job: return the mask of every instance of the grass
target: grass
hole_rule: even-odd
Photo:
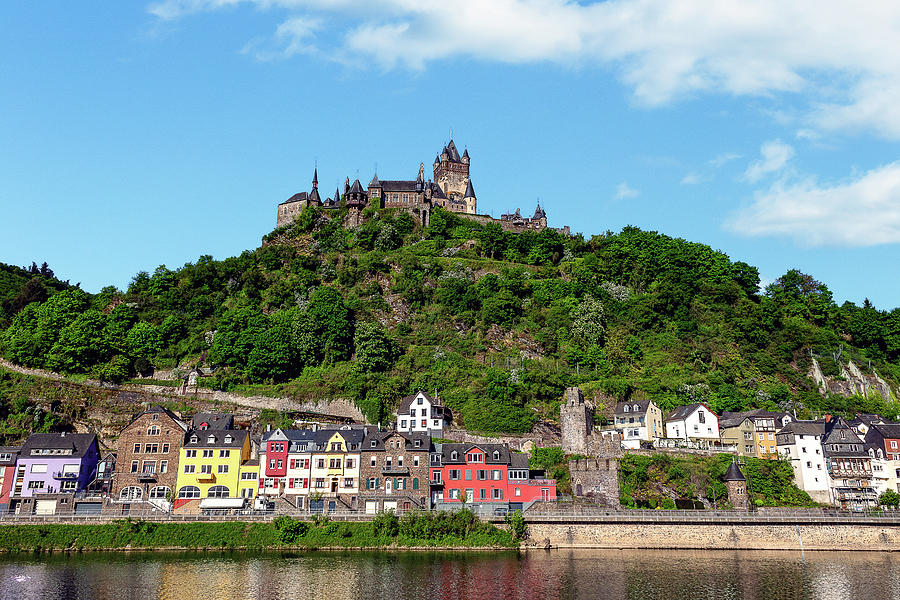
[[[389,513],[372,522],[331,522],[326,519],[313,523],[282,517],[273,522],[248,523],[244,522],[164,523],[125,519],[104,524],[29,524],[0,526],[0,552],[93,551],[127,549],[198,549],[253,550],[301,548],[310,549],[324,548],[447,547],[485,548],[516,547],[519,543],[507,532],[468,516],[461,518],[453,515],[442,518],[443,527],[435,525],[435,518],[431,516],[397,518]]]

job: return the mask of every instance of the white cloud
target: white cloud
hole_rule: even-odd
[[[686,174],[681,181],[681,185],[696,185],[705,182],[709,180],[707,176],[703,176],[694,172]]]
[[[775,140],[764,143],[761,147],[761,158],[749,165],[744,174],[744,179],[750,182],[755,182],[766,175],[780,171],[794,155],[794,151],[793,147],[778,140]]]
[[[742,158],[742,154],[732,153],[725,153],[718,155],[711,160],[710,164],[716,168],[720,168],[729,162]]]
[[[632,198],[639,196],[639,191],[629,186],[627,182],[621,182],[616,188],[616,193],[614,197],[617,200]]]
[[[195,13],[252,4],[261,10],[287,12],[289,19],[309,13],[331,16],[342,34],[334,37],[338,46],[328,51],[338,59],[373,64],[386,68],[403,67],[420,70],[433,61],[461,56],[508,63],[552,62],[562,65],[602,66],[615,68],[640,102],[652,106],[702,92],[769,97],[783,93],[800,96],[807,107],[801,125],[827,130],[873,131],[888,138],[900,138],[900,52],[896,52],[896,40],[900,38],[900,2],[868,2],[863,10],[842,0],[678,0],[611,0],[591,3],[572,0],[461,0],[446,2],[418,0],[162,0],[149,5],[148,12],[167,21]]]
[[[276,30],[272,43],[251,42],[245,46],[242,52],[254,54],[258,60],[264,61],[278,59],[286,59],[299,54],[313,54],[317,52],[316,46],[312,43],[316,30],[321,29],[321,19],[306,17],[293,17],[280,24]],[[271,44],[272,48],[266,48]]]
[[[845,182],[832,185],[821,185],[813,178],[789,184],[778,182],[766,191],[757,193],[751,204],[738,212],[726,225],[727,229],[749,236],[784,236],[808,246],[870,246],[900,242],[900,160],[861,174]]]

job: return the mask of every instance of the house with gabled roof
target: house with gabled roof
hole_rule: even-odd
[[[634,449],[639,448],[642,441],[650,443],[666,435],[663,425],[662,410],[650,399],[618,402],[613,415],[615,429],[622,432],[622,444],[625,448]]]
[[[704,447],[708,447],[719,443],[719,433],[718,416],[707,406],[703,403],[696,403],[679,407],[669,413],[665,421],[666,438],[690,442]]]
[[[809,494],[814,501],[826,504],[832,503],[831,482],[822,445],[825,434],[825,421],[790,421],[776,433],[777,450],[781,459],[789,461],[793,471],[795,485]]]
[[[831,480],[832,499],[843,508],[861,510],[877,505],[877,494],[873,485],[872,461],[865,449],[863,441],[842,417],[836,417],[826,420],[823,447],[827,467]]]
[[[434,437],[440,437],[445,428],[449,428],[452,422],[452,413],[449,408],[442,405],[436,400],[420,390],[415,394],[405,397],[401,400],[395,415],[396,420],[395,427],[398,432],[407,433],[426,433]]]

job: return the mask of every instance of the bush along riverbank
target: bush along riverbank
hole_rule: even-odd
[[[28,552],[189,549],[260,550],[278,549],[371,548],[515,548],[524,532],[516,528],[515,516],[511,516],[513,534],[481,521],[469,510],[457,512],[411,513],[399,518],[391,512],[379,514],[370,522],[335,522],[321,516],[308,521],[282,516],[270,522],[251,523],[243,522],[165,523],[126,519],[98,525],[76,524],[0,525],[0,552]]]

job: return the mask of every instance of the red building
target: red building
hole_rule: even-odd
[[[539,500],[550,501],[556,499],[556,481],[536,478],[528,465],[528,455],[511,453],[506,444],[484,444],[444,443],[432,453],[430,462],[432,498],[434,505],[459,503],[463,499],[468,504],[487,504],[508,506],[513,509],[522,508],[524,504]]]
[[[16,463],[20,449],[20,447],[0,447],[0,514],[6,514],[8,507],[12,489],[15,478],[16,467]]]

